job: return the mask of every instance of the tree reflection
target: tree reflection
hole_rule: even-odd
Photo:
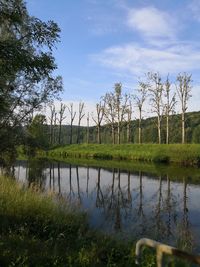
[[[88,193],[89,183],[89,167],[87,167],[87,177],[86,190],[87,197],[88,197]]]
[[[50,162],[47,167],[44,161],[40,160],[31,161],[20,169],[17,164],[15,173],[19,178],[22,170],[24,175],[29,186],[35,185],[42,190],[49,189],[59,194],[59,197],[65,197],[70,203],[79,204],[85,208],[90,208],[98,210],[99,215],[104,222],[105,228],[111,229],[116,232],[126,232],[133,231],[135,236],[140,238],[144,236],[168,243],[178,241],[178,246],[184,249],[191,248],[193,243],[189,219],[188,202],[188,189],[187,180],[184,178],[182,183],[174,183],[172,179],[168,175],[164,176],[160,175],[157,180],[154,176],[149,176],[142,171],[133,172],[127,171],[127,172],[114,168],[111,170],[104,170],[100,167],[91,169],[88,167],[80,169],[78,166],[67,165],[57,162]],[[46,179],[47,175],[49,180]]]
[[[26,177],[28,184],[29,187],[34,187],[34,188],[42,190],[42,191],[45,190],[46,176],[45,172],[44,171],[46,167],[45,165],[45,161],[37,159],[31,159],[33,160],[29,160],[27,167],[27,171],[26,173],[27,177]]]
[[[104,198],[101,188],[101,182],[100,184],[101,178],[101,168],[98,168],[97,181],[97,186],[96,201],[96,207],[99,208],[103,208],[101,207],[105,208],[104,205]]]
[[[72,184],[72,167],[70,163],[69,168],[69,197],[70,203],[72,200],[73,195],[74,197],[74,192]]]
[[[190,225],[188,213],[189,213],[188,206],[187,186],[187,182],[184,176],[183,181],[183,197],[182,201],[183,205],[183,212],[182,219],[180,225],[180,234],[178,242],[180,247],[185,250],[192,250],[193,246],[193,239],[190,227]]]
[[[76,171],[77,185],[78,198],[78,202],[80,205],[82,201],[81,198],[80,187],[79,174],[79,170],[77,165],[76,167]]]

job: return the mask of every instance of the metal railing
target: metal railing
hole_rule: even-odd
[[[194,263],[200,265],[200,256],[198,255],[193,255],[187,252],[183,251],[171,246],[166,245],[161,243],[147,238],[142,238],[144,239],[140,239],[136,244],[135,254],[136,256],[136,261],[135,263],[139,265],[141,257],[142,247],[145,246],[147,246],[156,249],[156,257],[157,267],[163,267],[163,255],[165,254],[172,255],[177,257],[188,261],[192,263]]]

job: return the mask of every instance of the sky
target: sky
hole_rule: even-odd
[[[124,92],[128,92],[133,93],[137,86],[138,82],[148,71],[159,72],[164,80],[169,74],[169,78],[174,82],[177,75],[183,72],[191,73],[193,81],[192,97],[189,104],[189,111],[200,110],[200,0],[95,0],[27,0],[26,2],[30,14],[35,16],[45,21],[50,20],[55,20],[61,29],[61,39],[54,54],[58,68],[56,73],[63,77],[64,85],[64,91],[62,98],[65,103],[84,101],[89,112],[93,110],[95,105],[99,100],[101,96],[113,89],[115,82],[122,82]]]

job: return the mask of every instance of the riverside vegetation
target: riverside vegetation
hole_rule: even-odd
[[[68,157],[85,158],[106,159],[129,160],[133,160],[150,162],[165,163],[177,163],[187,165],[200,165],[200,145],[194,144],[173,144],[169,145],[147,144],[129,144],[113,145],[105,144],[107,145],[87,144],[82,144],[80,145],[69,145],[61,147],[56,148],[46,153],[49,156],[54,157]],[[42,156],[46,154],[41,152]]]
[[[35,191],[34,188],[26,189],[23,185],[18,183],[11,178],[0,176],[0,223],[1,227],[0,244],[0,266],[134,266],[134,244],[125,244],[121,241],[93,231],[88,228],[86,215],[82,213],[73,211],[61,199],[53,200],[52,196],[43,194]],[[142,266],[152,266],[155,257],[146,252]]]

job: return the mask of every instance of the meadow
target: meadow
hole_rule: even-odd
[[[83,158],[104,159],[108,160],[112,159],[117,160],[130,160],[147,162],[162,163],[175,163],[184,165],[189,166],[200,165],[200,145],[194,144],[172,144],[168,145],[162,144],[161,145],[155,144],[123,144],[119,145],[103,144],[98,145],[96,144],[81,144],[79,145],[68,145],[59,147],[54,149],[47,152],[47,155],[51,156],[68,157]]]

